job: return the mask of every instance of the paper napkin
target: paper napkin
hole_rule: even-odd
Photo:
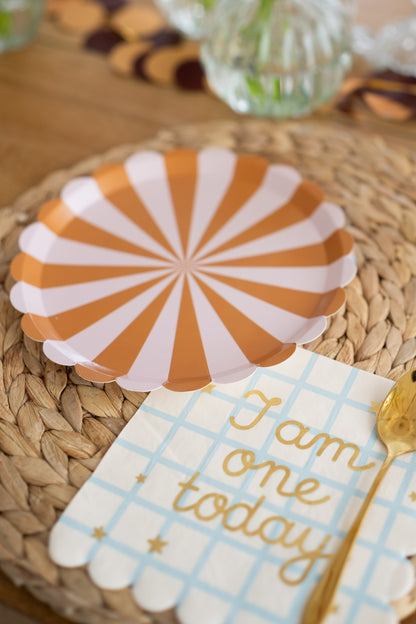
[[[300,621],[307,598],[353,520],[386,454],[376,435],[374,404],[383,400],[393,382],[298,348],[294,356],[278,366],[258,369],[249,379],[228,385],[211,384],[198,392],[174,393],[163,388],[152,392],[110,449],[91,478],[83,486],[52,531],[49,550],[55,563],[72,567],[87,564],[93,582],[102,588],[117,589],[131,585],[136,600],[143,608],[157,612],[175,606],[182,624],[295,624]],[[354,548],[327,624],[389,624],[397,621],[390,602],[412,589],[413,569],[405,557],[416,552],[416,457],[409,453],[394,462],[381,487]]]

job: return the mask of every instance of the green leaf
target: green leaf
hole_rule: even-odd
[[[6,38],[11,36],[12,32],[12,17],[10,13],[4,12],[0,12],[0,36],[6,37]]]
[[[264,100],[265,94],[263,87],[258,77],[250,76],[246,76],[246,83],[251,95],[255,97],[259,100]]]
[[[281,85],[280,80],[279,78],[275,78],[273,81],[273,97],[275,101],[281,101]]]
[[[217,0],[201,0],[203,6],[206,11],[212,9],[215,4],[216,4]]]

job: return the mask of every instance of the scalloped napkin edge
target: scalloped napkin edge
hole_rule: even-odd
[[[145,609],[158,612],[175,606],[182,624],[279,624],[300,622],[302,610],[313,587],[356,514],[384,458],[386,450],[377,438],[372,404],[383,400],[393,382],[299,348],[292,357],[277,366],[259,369],[249,378],[233,384],[211,384],[200,391],[176,393],[163,388],[153,391],[121,433],[89,480],[84,484],[51,532],[50,555],[58,565],[73,567],[87,564],[91,578],[102,589],[120,589],[131,585],[135,600]],[[413,567],[406,557],[416,552],[416,456],[408,453],[395,461],[383,482],[355,546],[327,623],[332,624],[392,624],[398,620],[389,602],[409,593],[414,581]]]

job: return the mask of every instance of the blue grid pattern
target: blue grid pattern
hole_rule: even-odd
[[[164,507],[148,500],[140,493],[141,484],[137,483],[128,491],[115,486],[100,477],[104,462],[111,462],[111,449],[96,472],[89,480],[98,490],[110,492],[119,499],[119,504],[104,529],[108,536],[100,542],[93,540],[85,561],[91,561],[103,544],[125,555],[137,563],[129,581],[134,585],[149,566],[182,581],[182,588],[177,600],[178,606],[185,601],[193,587],[227,603],[227,612],[222,624],[232,624],[241,611],[251,613],[261,620],[276,624],[293,624],[299,620],[302,607],[318,577],[315,567],[302,585],[298,586],[297,595],[288,613],[280,615],[248,599],[248,595],[262,565],[269,563],[278,568],[286,561],[275,554],[267,543],[260,547],[241,540],[219,523],[217,527],[198,521],[192,513],[178,513],[170,506]],[[323,431],[330,433],[342,407],[347,406],[368,412],[369,406],[348,397],[359,371],[350,368],[341,392],[335,393],[313,385],[308,380],[312,371],[319,363],[321,357],[310,353],[300,378],[295,379],[281,371],[281,367],[258,369],[248,380],[240,396],[233,396],[227,392],[227,386],[217,386],[212,389],[212,396],[224,402],[224,423],[218,434],[186,420],[202,394],[198,392],[187,395],[188,399],[177,417],[158,408],[157,391],[153,393],[140,409],[142,415],[147,413],[170,424],[169,433],[163,438],[155,453],[129,439],[129,424],[114,444],[136,454],[147,461],[143,473],[149,476],[157,463],[180,474],[186,479],[196,472],[201,472],[196,484],[210,486],[210,491],[226,493],[230,505],[240,502],[255,503],[259,497],[247,491],[256,471],[247,471],[242,484],[236,487],[205,474],[204,470],[222,444],[232,448],[246,448],[256,453],[256,463],[277,459],[269,449],[275,440],[275,427],[289,418],[291,408],[303,389],[335,401],[322,429],[315,428],[308,423],[312,435]],[[168,536],[169,530],[174,523],[201,533],[208,540],[204,550],[190,573],[182,572],[155,555],[127,545],[112,537],[112,532],[130,505],[155,512],[164,518],[160,533],[162,540]],[[367,586],[380,556],[388,557],[394,562],[401,561],[403,557],[386,546],[393,520],[399,513],[416,518],[416,510],[403,505],[416,467],[416,456],[409,462],[398,459],[394,464],[406,470],[393,501],[377,496],[375,503],[387,509],[387,518],[376,544],[359,536],[358,543],[371,553],[365,576],[366,581],[357,588],[342,585],[339,592],[351,598],[351,607],[343,616],[342,623],[353,624],[362,605],[366,604],[382,612],[389,608],[381,599],[377,599],[367,593]],[[279,497],[264,502],[263,509],[311,527],[320,532],[342,538],[345,533],[339,529],[339,523],[348,500],[353,496],[362,499],[366,494],[356,486],[362,472],[351,471],[348,484],[340,484],[334,478],[314,472],[313,465],[317,453],[310,449],[307,463],[301,467],[289,461],[282,460],[299,479],[316,478],[323,485],[341,492],[341,496],[330,522],[309,518],[293,509],[294,499]],[[231,439],[228,435],[231,427],[229,417],[238,415],[242,409],[258,414],[260,402],[244,398],[244,394],[258,386],[259,381],[266,378],[273,381],[275,397],[279,395],[279,381],[291,385],[291,392],[283,404],[268,411],[267,416],[275,421],[260,449]],[[201,579],[201,574],[214,547],[220,543],[236,548],[250,556],[252,564],[238,593],[234,595],[228,592],[226,587],[217,587],[214,579],[210,583]],[[196,469],[190,469],[181,464],[178,458],[169,458],[163,455],[177,432],[182,429],[204,436],[211,444]],[[92,529],[87,520],[71,517],[71,504],[60,519],[61,525],[69,526],[86,536],[91,536]],[[384,459],[384,455],[373,449],[376,434],[375,427],[366,445],[360,448],[360,464]],[[180,504],[187,504],[184,496]],[[82,496],[82,489],[77,497]]]

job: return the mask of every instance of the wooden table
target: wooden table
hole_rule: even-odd
[[[173,89],[163,89],[138,81],[121,78],[112,74],[103,56],[82,50],[72,36],[61,33],[53,24],[44,22],[38,37],[31,46],[23,50],[0,56],[0,205],[4,205],[18,197],[25,189],[37,183],[49,172],[72,164],[91,155],[121,143],[137,142],[152,136],[162,127],[174,124],[221,119],[233,119],[237,116],[211,95],[181,92]],[[22,589],[14,587],[10,581],[0,574],[0,621],[6,624],[65,624],[65,620],[57,616]],[[408,15],[412,10],[411,0],[377,0],[359,0],[359,22],[376,27],[389,20]],[[362,124],[362,131],[380,133],[391,142],[415,147],[416,143],[416,123],[393,124],[373,119]],[[346,126],[359,124],[328,107],[313,116],[321,123]],[[416,624],[416,615],[407,620],[407,624]]]

